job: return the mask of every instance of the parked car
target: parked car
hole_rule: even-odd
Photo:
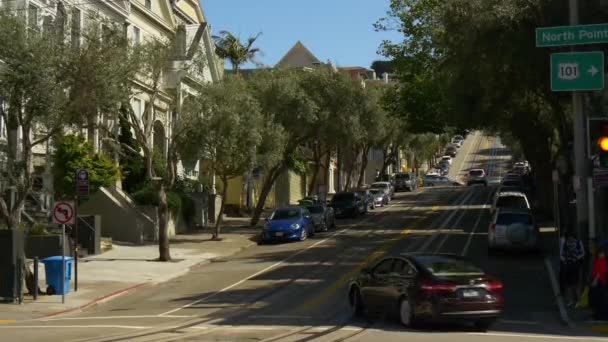
[[[521,192],[515,192],[509,191],[509,192],[498,190],[494,197],[492,208],[492,213],[498,209],[504,208],[527,210],[531,210],[530,203],[525,193]]]
[[[452,157],[455,157],[457,154],[457,148],[453,146],[448,146],[445,150],[444,155],[448,155]]]
[[[461,185],[460,183],[447,177],[443,176],[424,175],[423,180],[423,186],[429,187],[438,186],[457,186]]]
[[[485,172],[483,169],[472,169],[468,172],[467,181],[467,186],[478,184],[481,184],[487,187],[488,183]]]
[[[503,208],[499,208],[494,214],[488,232],[488,252],[491,253],[498,248],[503,249],[524,249],[537,251],[539,248],[539,228],[536,224],[530,210],[523,209]]]
[[[334,209],[331,207],[323,205],[314,205],[309,207],[308,208],[314,225],[315,231],[327,231],[331,228],[335,228],[335,218]]]
[[[358,190],[354,190],[362,199],[366,207],[365,212],[367,212],[369,208],[370,209],[374,209],[374,203],[373,196],[370,191],[370,189],[356,189]]]
[[[362,198],[355,192],[339,192],[334,195],[329,205],[333,208],[336,217],[345,217],[347,216],[355,218],[362,214],[366,212],[365,204]]]
[[[503,284],[460,256],[441,254],[405,254],[383,258],[373,266],[364,268],[357,277],[350,281],[348,289],[348,299],[353,315],[363,316],[369,313],[383,312],[390,316],[397,316],[403,325],[411,327],[423,322],[450,322],[473,323],[478,330],[485,331],[499,318],[504,306]]]
[[[457,135],[452,138],[452,143],[454,144],[458,144],[459,147],[461,147],[464,142],[464,137],[461,136],[461,135]]]
[[[395,176],[395,191],[405,190],[410,191],[414,191],[417,187],[416,177],[414,173],[397,173]]]
[[[440,161],[445,162],[447,162],[451,167],[453,160],[451,155],[445,155],[443,156],[442,156]]]
[[[385,192],[380,189],[369,189],[370,192],[373,196],[374,201],[373,203],[374,207],[384,207],[384,205],[388,204],[389,200],[388,201],[388,196]]]
[[[384,191],[388,198],[389,202],[392,199],[394,190],[389,182],[376,182],[371,184],[371,188],[374,189],[379,189],[383,191]]]
[[[267,218],[263,233],[262,234],[262,241],[266,242],[273,241],[298,240],[304,240],[308,237],[314,235],[314,226],[310,212],[306,208],[300,207],[291,207],[287,208],[282,208],[274,210],[271,215]]]

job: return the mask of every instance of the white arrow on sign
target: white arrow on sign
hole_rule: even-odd
[[[593,65],[586,71],[591,74],[592,78],[593,77],[600,71]]]

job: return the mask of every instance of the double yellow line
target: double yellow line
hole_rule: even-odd
[[[321,305],[340,288],[348,283],[350,279],[354,278],[365,266],[387,254],[396,244],[418,227],[428,218],[426,214],[438,210],[439,206],[435,206],[428,210],[422,213],[423,216],[419,218],[410,226],[400,231],[398,235],[392,238],[387,241],[354,268],[349,271],[323,289],[314,299],[307,301],[296,308],[296,313],[301,313],[308,312],[317,308]]]

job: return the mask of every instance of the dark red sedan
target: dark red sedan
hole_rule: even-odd
[[[371,267],[364,269],[349,285],[349,301],[354,315],[361,316],[379,312],[397,316],[402,324],[411,327],[420,322],[452,322],[473,323],[478,330],[486,331],[500,315],[503,308],[503,283],[489,276],[480,269],[459,256],[442,254],[405,254],[384,258]]]

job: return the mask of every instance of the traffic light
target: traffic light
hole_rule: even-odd
[[[599,137],[597,141],[598,154],[600,167],[608,168],[608,122],[602,121],[599,125]]]

